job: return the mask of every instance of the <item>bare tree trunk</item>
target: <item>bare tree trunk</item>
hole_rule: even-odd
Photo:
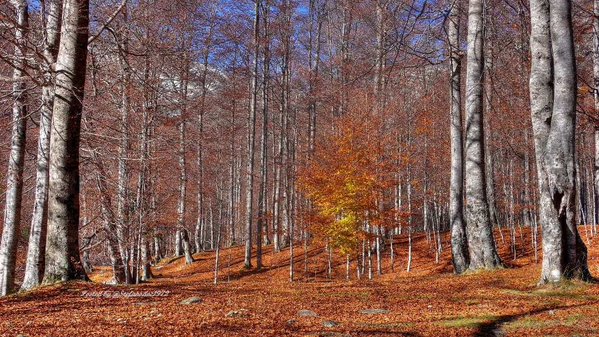
[[[377,234],[375,243],[376,249],[377,269],[377,275],[380,276],[383,274],[382,259],[382,248],[383,244],[381,241],[383,240],[382,235],[382,230],[380,226],[376,228]]]
[[[185,149],[186,127],[185,117],[182,112],[180,123],[179,121],[179,152],[178,150],[180,175],[179,180],[179,194],[178,211],[177,228],[178,234],[185,258],[186,264],[190,264],[194,262],[191,252],[191,248],[188,231],[185,225],[186,211],[186,193],[187,177],[186,168]]]
[[[29,290],[39,285],[43,275],[45,242],[47,211],[48,181],[48,170],[51,116],[54,97],[54,75],[53,68],[56,61],[60,36],[60,24],[62,12],[62,0],[55,0],[50,3],[50,7],[46,22],[43,54],[47,64],[44,64],[44,80],[42,88],[42,104],[40,110],[39,132],[34,206],[32,214],[31,227],[28,245],[25,277],[20,289],[22,291]]]
[[[491,223],[491,227],[500,229],[497,212],[497,203],[495,189],[494,155],[492,149],[493,130],[491,124],[491,114],[493,111],[493,84],[492,77],[494,66],[494,59],[492,42],[493,36],[491,31],[494,27],[493,9],[491,4],[485,3],[483,25],[485,26],[483,34],[484,44],[484,49],[483,53],[484,57],[484,81],[484,90],[483,121],[484,143],[485,176],[486,192],[489,208],[489,215]]]
[[[256,242],[257,246],[256,259],[256,266],[259,271],[262,267],[262,243],[267,241],[263,239],[264,230],[268,223],[266,218],[268,209],[267,200],[268,187],[267,183],[268,171],[268,120],[269,98],[269,74],[270,70],[269,29],[269,25],[270,5],[268,0],[264,0],[264,5],[263,22],[264,28],[263,38],[264,42],[263,69],[262,97],[263,101],[262,112],[262,129],[260,163],[261,168],[259,188],[260,187],[258,207],[258,214]]]
[[[531,111],[534,135],[539,185],[540,211],[539,216],[543,232],[542,240],[543,256],[540,284],[560,282],[563,278],[576,278],[586,280],[591,278],[587,262],[587,250],[578,233],[575,222],[575,169],[576,81],[576,70],[571,15],[571,2],[567,0],[531,0],[531,49],[532,57],[530,83]]]
[[[483,116],[483,75],[484,71],[483,42],[483,0],[470,0],[469,5],[468,28],[467,73],[466,84],[466,139],[465,150],[466,160],[465,183],[466,205],[466,228],[470,259],[469,268],[473,270],[499,267],[502,263],[496,251],[493,235],[486,192]]]
[[[63,9],[61,37],[56,66],[56,93],[53,110],[50,147],[47,242],[43,283],[48,284],[75,279],[88,279],[80,260],[78,231],[79,223],[79,152],[81,117],[85,83],[89,16],[89,0],[65,0]]]
[[[350,281],[350,257],[348,253],[346,256],[346,280]]]
[[[594,89],[594,99],[595,117],[599,119],[599,0],[594,0],[593,5],[594,14],[593,23],[593,67]],[[594,211],[593,234],[596,234],[599,223],[599,126],[596,126],[594,133],[595,148],[594,155],[594,189],[593,193],[594,197],[594,206],[595,212]]]
[[[293,282],[295,274],[294,273],[294,240],[293,233],[294,229],[293,226],[293,222],[289,222],[289,229],[288,233],[289,237],[289,255],[290,253],[289,276],[290,282]],[[287,207],[287,211],[289,211],[289,207]]]
[[[135,235],[130,236],[130,229],[131,221],[129,193],[129,166],[128,159],[130,150],[129,129],[130,101],[130,94],[129,90],[131,78],[131,72],[128,58],[129,38],[127,29],[125,29],[121,41],[117,40],[120,55],[118,59],[121,73],[121,84],[120,125],[120,139],[118,153],[117,213],[117,232],[119,239],[121,255],[124,259],[126,267],[125,271],[128,284],[134,283],[136,278],[133,274],[129,263],[135,260],[134,254],[128,254],[129,248],[134,249],[132,243],[135,242]],[[123,14],[123,20],[127,25],[128,17],[126,6],[124,7]],[[133,234],[136,230],[131,230]]]
[[[214,275],[214,279],[213,281],[215,285],[218,283],[218,275],[220,267],[220,249],[221,245],[222,229],[222,223],[223,222],[219,221],[218,230],[217,229],[216,247],[215,260]],[[223,200],[221,200],[220,203],[222,205]]]
[[[113,211],[111,196],[107,183],[108,176],[102,163],[98,157],[95,149],[93,149],[92,156],[92,161],[97,169],[96,184],[100,200],[100,207],[104,230],[108,243],[108,253],[113,271],[113,279],[114,283],[120,284],[128,282],[126,261],[124,256],[127,252],[121,249],[117,225],[118,226],[116,217]]]
[[[468,247],[465,230],[465,226],[463,214],[463,154],[462,131],[461,96],[461,63],[459,35],[459,26],[461,14],[461,10],[460,1],[454,0],[451,6],[450,14],[448,22],[448,37],[450,49],[451,82],[450,87],[451,107],[450,116],[451,124],[450,128],[451,148],[451,167],[450,190],[450,218],[452,253],[452,260],[455,274],[462,274],[468,267]]]
[[[253,173],[254,169],[255,151],[256,121],[258,86],[258,62],[259,54],[260,24],[260,0],[256,0],[255,9],[254,34],[254,53],[252,69],[252,75],[251,96],[250,109],[248,117],[248,155],[246,171],[246,236],[244,266],[249,270],[252,266],[251,262],[252,254],[253,207],[253,194],[254,180]]]
[[[230,151],[231,158],[230,163],[230,170],[229,174],[230,182],[230,187],[229,204],[228,206],[230,214],[229,215],[229,237],[230,246],[234,246],[236,244],[235,233],[235,226],[237,217],[236,216],[235,205],[237,190],[238,187],[236,183],[236,168],[237,162],[236,158],[235,141],[236,140],[235,133],[235,116],[236,102],[233,102],[233,106],[231,114],[231,118],[230,131],[231,134]]]
[[[13,77],[14,81],[12,94],[13,98],[11,148],[9,158],[6,188],[6,198],[2,237],[0,244],[0,296],[4,296],[13,291],[17,249],[21,216],[21,207],[23,183],[23,175],[26,135],[27,108],[26,103],[26,83],[22,79],[26,65],[26,37],[29,25],[27,2],[23,0],[10,0],[16,11],[15,52],[15,63],[13,71]]]
[[[151,265],[150,267],[149,256],[149,244],[147,236],[147,232],[146,234],[142,236],[141,241],[141,253],[140,251],[141,257],[142,271],[141,276],[140,276],[142,281],[147,281],[151,279],[152,278]]]
[[[407,189],[408,216],[408,257],[406,271],[409,272],[411,271],[412,261],[412,242],[413,224],[412,217],[413,219],[412,212],[412,179],[411,168],[408,166]],[[411,143],[410,134],[408,142]],[[411,148],[411,144],[409,145]]]
[[[197,204],[197,217],[194,236],[195,250],[198,252],[205,248],[201,239],[202,235],[202,223],[204,219],[203,211],[204,213],[204,118],[206,107],[207,85],[208,68],[209,64],[210,48],[212,44],[213,26],[211,24],[205,43],[203,58],[203,66],[201,78],[202,88],[200,102],[200,110],[198,116],[198,138],[197,161],[199,174],[198,181]],[[211,17],[214,17],[215,13],[211,12]]]

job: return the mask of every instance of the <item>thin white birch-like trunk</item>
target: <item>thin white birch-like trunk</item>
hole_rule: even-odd
[[[256,0],[255,9],[254,32],[254,50],[252,70],[251,95],[250,107],[249,108],[247,138],[248,156],[246,166],[246,217],[245,221],[246,229],[246,235],[244,265],[246,269],[250,269],[252,265],[251,261],[252,257],[252,239],[254,216],[253,212],[254,196],[254,175],[255,149],[256,123],[258,84],[258,68],[260,27],[260,10],[261,0]]]
[[[4,296],[13,291],[17,249],[21,216],[21,209],[23,182],[23,175],[26,135],[27,108],[26,103],[26,84],[23,78],[27,64],[26,59],[26,42],[29,25],[27,2],[23,0],[10,0],[14,8],[16,17],[14,62],[13,75],[12,96],[13,100],[12,107],[12,129],[6,188],[6,197],[2,236],[0,243],[0,296]]]

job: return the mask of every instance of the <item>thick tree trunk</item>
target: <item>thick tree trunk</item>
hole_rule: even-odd
[[[63,18],[60,43],[56,66],[56,93],[53,108],[50,149],[49,186],[48,201],[48,220],[44,284],[49,284],[72,279],[88,279],[80,260],[78,231],[79,223],[79,152],[81,117],[85,83],[89,17],[89,0],[65,0],[63,8]]]
[[[452,3],[448,23],[448,36],[450,51],[450,64],[451,68],[450,91],[451,102],[450,119],[451,157],[450,198],[450,220],[452,251],[452,260],[455,273],[460,274],[464,272],[468,267],[468,250],[463,213],[463,154],[462,131],[461,96],[461,60],[459,46],[459,42],[460,2],[456,0]]]
[[[2,237],[0,244],[0,296],[4,296],[13,291],[17,249],[21,216],[21,208],[23,181],[24,155],[25,155],[27,111],[26,106],[26,83],[22,79],[26,65],[26,37],[29,24],[27,2],[23,0],[12,0],[11,3],[15,9],[16,16],[15,47],[15,66],[13,72],[14,81],[12,95],[13,99],[12,114],[12,124],[11,147],[9,158],[6,188],[6,198]]]
[[[533,125],[539,185],[540,217],[543,233],[542,239],[543,253],[541,284],[559,282],[565,278],[576,278],[586,280],[591,278],[587,263],[587,250],[578,233],[575,222],[575,169],[576,83],[576,70],[571,15],[571,3],[567,0],[531,0],[531,50],[532,56],[530,81],[531,111]]]
[[[141,253],[140,251],[141,259],[142,271],[140,276],[142,281],[146,281],[150,280],[153,276],[151,270],[150,260],[149,255],[149,243],[146,235],[141,237]]]
[[[46,62],[44,73],[44,80],[42,88],[42,104],[40,110],[39,132],[34,206],[32,214],[31,227],[28,245],[26,267],[24,280],[19,290],[25,291],[38,286],[43,275],[46,226],[48,186],[48,170],[50,135],[50,128],[54,95],[54,75],[53,68],[56,61],[60,36],[60,26],[62,11],[62,0],[55,0],[50,3],[49,13],[46,19],[44,46],[43,54]]]
[[[466,225],[470,259],[469,268],[473,270],[499,267],[501,262],[496,250],[489,213],[489,206],[487,201],[486,190],[483,119],[483,67],[484,63],[483,50],[483,0],[469,0],[468,31],[467,74],[466,85],[466,139],[465,150],[466,160],[465,183],[466,205]]]

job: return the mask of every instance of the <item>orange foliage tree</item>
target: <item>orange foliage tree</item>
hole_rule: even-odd
[[[391,167],[392,161],[383,150],[383,120],[370,112],[349,113],[338,119],[330,135],[323,137],[322,143],[317,148],[314,155],[299,173],[299,187],[314,206],[309,217],[310,229],[317,239],[326,240],[343,254],[355,253],[360,244],[368,235],[367,228],[391,225],[395,210],[385,208],[384,195],[390,191],[395,182]]]

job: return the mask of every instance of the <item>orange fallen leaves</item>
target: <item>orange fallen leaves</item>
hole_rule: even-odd
[[[488,334],[497,329],[509,336],[581,335],[590,336],[599,335],[599,286],[574,283],[558,288],[537,289],[536,284],[541,267],[533,262],[527,241],[517,242],[525,253],[513,263],[513,268],[460,276],[452,275],[447,244],[440,264],[434,264],[434,256],[424,235],[416,235],[414,248],[413,273],[391,272],[387,255],[385,262],[385,274],[373,281],[344,281],[344,258],[340,254],[334,257],[336,279],[326,280],[326,254],[323,247],[309,247],[306,256],[301,248],[296,249],[297,283],[288,283],[288,250],[275,254],[269,246],[265,251],[265,269],[260,272],[243,272],[243,247],[224,249],[221,253],[221,283],[217,286],[212,285],[213,253],[196,254],[197,262],[187,267],[180,258],[164,265],[155,266],[153,271],[157,278],[148,283],[135,286],[111,286],[98,283],[73,283],[43,288],[29,293],[0,298],[0,335],[55,336],[158,336],[350,336],[471,336]],[[590,255],[589,264],[595,275],[599,272],[599,249],[596,238],[589,246]],[[403,236],[396,241],[397,265],[406,262],[406,242]],[[510,253],[509,242],[497,244],[508,262]],[[390,313],[373,315],[360,313],[365,309],[387,309]],[[93,276],[96,281],[105,279],[108,268],[99,268]],[[313,310],[318,317],[300,317],[297,312],[302,309]],[[247,310],[246,317],[226,317],[229,312]],[[185,305],[180,302],[191,297],[202,298],[200,303]],[[155,294],[161,290],[165,296],[126,296],[122,294]],[[332,328],[324,328],[323,323],[329,321],[340,324]],[[85,296],[93,291],[107,296]],[[304,273],[304,255],[308,258],[306,265],[308,272]],[[523,237],[527,240],[529,234],[525,231]]]

